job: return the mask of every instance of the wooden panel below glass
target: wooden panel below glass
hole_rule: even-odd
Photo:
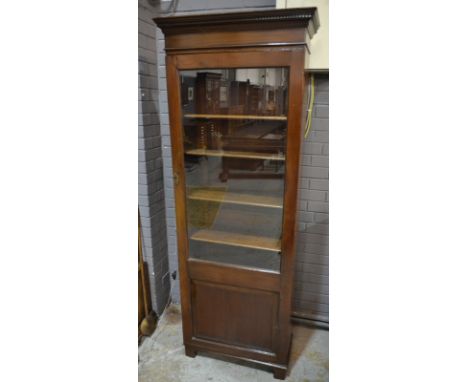
[[[225,343],[262,349],[270,352],[274,350],[276,331],[278,327],[278,306],[279,294],[270,292],[209,283],[193,280],[192,306],[194,337],[205,338]]]

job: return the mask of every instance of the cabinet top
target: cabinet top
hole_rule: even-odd
[[[166,51],[177,50],[213,48],[231,45],[239,34],[253,32],[249,45],[264,45],[269,31],[275,30],[279,32],[298,31],[308,31],[295,34],[301,36],[300,40],[296,37],[296,43],[307,44],[306,37],[310,39],[317,30],[320,25],[316,6],[308,8],[299,8],[277,9],[244,12],[210,13],[192,15],[159,17],[152,19],[166,36]],[[218,40],[218,46],[205,46],[199,43],[208,35],[221,34],[229,38],[224,38],[224,45]],[[269,35],[269,45],[283,42],[281,37],[275,42],[275,36]],[[181,40],[182,35],[191,36],[184,44]],[[254,36],[260,37],[259,44],[254,44],[256,39]],[[196,43],[188,45],[189,40]]]

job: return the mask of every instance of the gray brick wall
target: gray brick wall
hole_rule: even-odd
[[[329,160],[328,156],[329,132],[328,110],[329,104],[329,98],[328,75],[315,75],[315,99],[311,131],[307,138],[303,140],[300,165],[299,195],[297,219],[296,246],[296,269],[294,295],[293,310],[296,314],[321,321],[328,322],[329,318],[328,261],[328,231],[328,192],[329,188],[328,175]]]
[[[300,174],[297,233],[297,260],[293,310],[297,313],[315,319],[328,322],[328,76],[316,77],[315,105],[313,113],[312,130],[307,139],[303,140]],[[172,178],[172,162],[168,110],[164,42],[164,37],[161,30],[156,28],[157,65],[157,86],[159,90],[158,105],[161,137],[165,203],[165,216],[167,227],[167,245],[169,256],[169,272],[176,271],[178,267],[173,183]],[[175,14],[217,11],[222,9],[275,8],[275,0],[231,0],[227,1],[187,0],[180,0]],[[179,283],[177,279],[172,286],[172,297],[175,302],[180,301]],[[153,16],[157,16],[157,11],[153,10]]]
[[[153,12],[145,1],[139,0],[139,15],[138,52],[139,74],[138,105],[139,109],[138,130],[138,200],[142,227],[143,255],[148,267],[153,308],[158,314],[162,313],[170,295],[170,288],[169,265],[167,247],[167,237],[165,217],[165,200],[163,174],[162,145],[159,111],[159,94],[157,72],[156,27],[151,19]]]

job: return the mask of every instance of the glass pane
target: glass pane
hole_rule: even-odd
[[[187,215],[190,257],[236,265],[279,271],[280,267],[287,118],[288,69],[284,68],[250,68],[246,69],[229,69],[186,71],[180,72],[184,137],[184,149],[187,204]]]

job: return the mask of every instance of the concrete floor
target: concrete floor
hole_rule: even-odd
[[[200,354],[193,358],[185,356],[182,337],[180,306],[171,304],[166,310],[159,322],[156,330],[151,337],[145,338],[139,348],[139,382],[164,382],[168,381],[197,382],[240,382],[249,381],[257,382],[275,381],[272,372],[267,369],[261,369],[257,366],[242,364],[238,362],[226,361]],[[323,382],[328,381],[328,331],[319,329],[295,325],[291,353],[289,373],[286,381],[309,382]]]

